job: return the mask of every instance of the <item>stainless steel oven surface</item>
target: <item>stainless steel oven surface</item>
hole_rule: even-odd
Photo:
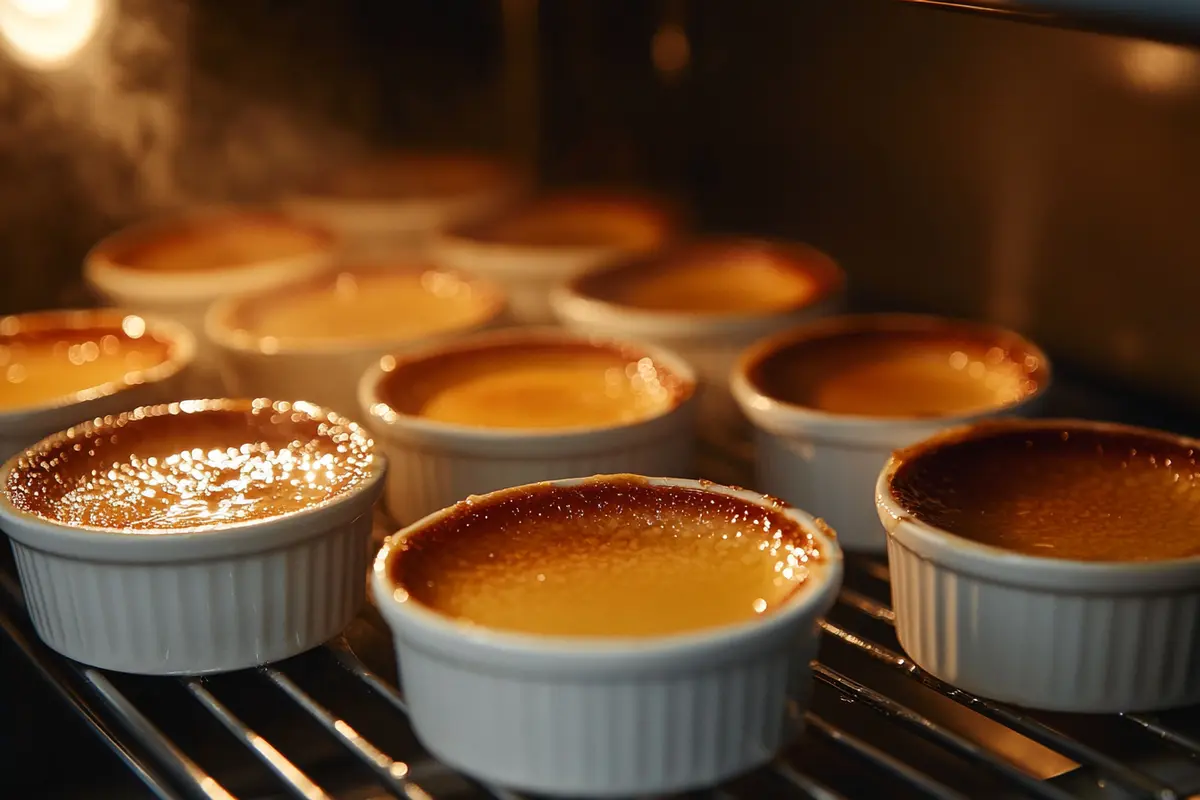
[[[211,363],[241,354],[238,374],[214,367],[186,391],[224,395],[303,372],[339,386],[333,402],[354,406],[358,377],[396,344],[304,354],[294,327],[265,347],[247,340],[239,313],[223,307],[231,334],[215,337],[212,305],[233,291],[216,279],[146,292],[144,279],[95,265],[147,250],[136,225],[252,207],[256,226],[284,220],[301,239],[317,227],[338,241],[335,260],[318,247],[297,271],[314,287],[331,266],[440,269],[487,283],[523,321],[541,321],[553,302],[528,249],[489,251],[503,209],[523,209],[522,198],[578,192],[593,215],[616,190],[636,199],[621,258],[687,224],[701,235],[806,241],[845,270],[841,312],[912,311],[971,319],[1016,329],[1045,348],[1055,373],[1042,415],[1119,421],[1200,437],[1200,360],[1195,358],[1200,250],[1191,217],[1200,200],[1200,19],[1188,2],[821,0],[800,4],[698,0],[446,3],[294,0],[0,0],[0,315],[133,303],[135,312],[175,318]],[[92,667],[63,657],[40,640],[6,535],[0,563],[0,796],[18,798],[521,798],[525,795],[477,781],[439,762],[413,733],[387,625],[372,604],[328,644],[273,664],[203,677],[145,677]],[[1200,709],[1085,715],[1032,711],[974,696],[921,670],[899,645],[887,554],[848,554],[843,585],[821,628],[803,734],[761,770],[680,797],[757,800],[761,798],[1010,798],[1123,800],[1200,797]],[[754,487],[754,444],[738,426],[699,445],[696,472],[716,482]],[[617,258],[570,241],[554,265],[581,275]],[[21,383],[5,340],[18,324],[0,316],[0,382]],[[302,284],[263,279],[246,290],[263,303]],[[381,290],[362,318],[407,301]],[[44,430],[16,427],[23,446],[80,418]],[[399,527],[378,512],[376,540]],[[10,435],[0,392],[0,446]],[[693,367],[717,375],[700,348]]]

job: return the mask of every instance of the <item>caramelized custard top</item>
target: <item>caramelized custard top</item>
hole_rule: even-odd
[[[804,246],[754,241],[719,240],[688,245],[648,259],[585,274],[573,283],[578,294],[614,304],[643,310],[711,314],[768,314],[800,308],[821,299],[840,288],[842,281],[840,270],[825,255]]]
[[[905,456],[890,485],[901,507],[917,519],[967,539],[1030,555],[1086,561],[1145,561],[1200,556],[1200,483],[1196,449],[1168,434],[1143,429],[1095,429],[1082,422],[1019,422],[980,426],[964,435]]]
[[[603,193],[565,193],[543,197],[487,222],[466,229],[460,233],[467,238],[488,243],[541,248],[611,248],[636,253],[656,250],[670,238],[678,224],[675,209],[643,197]]]
[[[489,191],[513,181],[514,177],[509,167],[500,162],[472,154],[430,153],[426,154],[395,154],[356,165],[336,175],[316,188],[317,193],[326,196],[354,200],[404,200],[454,197]]]
[[[874,326],[868,317],[861,326],[831,327],[828,334],[796,339],[764,353],[749,364],[748,379],[765,395],[787,403],[837,414],[892,418],[926,418],[967,415],[1015,404],[1036,392],[1047,374],[1043,358],[1015,335],[996,330],[957,323]]]
[[[487,500],[461,503],[447,516],[409,537],[393,552],[389,565],[393,580],[412,599],[443,614],[493,629],[548,635],[617,637],[666,635],[743,622],[771,613],[801,588],[823,561],[814,538],[780,511],[721,494],[685,488],[654,486],[634,476],[599,478],[570,488],[548,485]]]
[[[143,380],[143,371],[167,362],[172,354],[172,344],[154,337],[141,317],[100,312],[71,315],[50,312],[0,318],[0,413],[32,408],[51,403],[87,399],[90,393],[103,394],[106,388],[135,384]]]
[[[442,422],[488,428],[527,429],[563,429],[581,427],[605,427],[633,423],[659,415],[682,402],[693,390],[692,384],[640,352],[612,345],[530,338],[505,339],[484,344],[468,344],[401,363],[385,374],[378,388],[379,399],[393,412]]]
[[[314,406],[263,401],[188,401],[134,412],[72,429],[21,457],[3,487],[14,507],[64,525],[153,533],[275,518],[317,505],[349,491],[372,474],[372,443],[358,427],[334,417],[320,417]]]
[[[196,272],[240,268],[268,262],[317,254],[328,249],[332,242],[331,235],[322,230],[268,211],[210,213],[155,223],[144,228],[131,229],[100,246],[97,256],[125,268],[159,272]]]
[[[255,337],[307,343],[332,340],[358,342],[412,339],[477,326],[495,314],[500,304],[498,297],[478,284],[445,272],[412,270],[389,272],[379,270],[342,273],[300,286],[248,299],[239,303],[236,325]]]

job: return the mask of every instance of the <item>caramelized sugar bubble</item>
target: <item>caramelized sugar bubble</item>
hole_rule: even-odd
[[[167,362],[173,353],[171,344],[153,336],[142,317],[100,313],[87,315],[85,325],[69,325],[69,317],[52,312],[0,318],[0,412],[18,411],[51,403],[86,399],[89,393],[102,393],[106,387],[116,387],[142,382],[142,372]]]
[[[1082,423],[1016,423],[982,427],[960,439],[947,441],[905,459],[890,482],[899,504],[916,519],[971,540],[1029,555],[1086,561],[1150,561],[1200,555],[1200,475],[1195,448],[1167,434],[1142,429],[1094,429]]]
[[[429,357],[402,363],[383,377],[379,392],[381,401],[394,412],[447,423],[490,428],[527,429],[561,429],[623,425],[657,416],[677,405],[691,393],[692,385],[643,353],[621,347],[570,341],[538,340],[511,340],[445,351]]]
[[[1016,404],[1038,391],[1046,370],[1041,356],[1009,334],[946,322],[944,326],[884,327],[848,327],[824,336],[801,339],[774,350],[750,365],[748,377],[764,394],[781,401],[830,413],[885,418],[928,418],[967,415]]]
[[[358,427],[307,404],[271,403],[267,401],[192,401],[133,412],[76,428],[50,440],[49,445],[26,453],[9,474],[5,489],[14,507],[60,524],[151,533],[269,519],[310,508],[347,492],[370,476],[374,457],[371,441]]]
[[[547,635],[621,637],[666,635],[743,622],[772,612],[804,586],[812,570],[822,568],[821,554],[810,534],[780,511],[718,493],[654,485],[632,476],[586,482],[574,487],[544,486],[490,500],[462,503],[447,516],[407,538],[392,555],[389,567],[394,581],[417,602],[449,616],[494,629]]]
[[[496,312],[500,300],[477,284],[449,273],[431,270],[408,270],[395,272],[375,271],[343,272],[335,276],[242,303],[235,323],[253,336],[281,341],[312,342],[333,340],[354,342],[387,339],[411,339],[479,325]]]

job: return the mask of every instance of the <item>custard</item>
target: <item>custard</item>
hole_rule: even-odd
[[[573,289],[579,295],[617,305],[649,311],[714,315],[749,315],[779,313],[812,304],[840,288],[842,283],[840,271],[826,256],[802,246],[752,241],[716,241],[687,246],[650,259],[585,274],[574,282]]]
[[[745,622],[771,613],[798,591],[822,562],[812,536],[780,511],[721,494],[676,487],[655,486],[631,475],[584,482],[574,487],[543,486],[459,505],[447,516],[407,537],[392,554],[389,567],[394,582],[413,600],[450,617],[489,628],[542,635],[606,637],[641,637],[673,634]]]
[[[371,440],[354,424],[320,415],[315,406],[259,401],[192,401],[136,411],[103,422],[75,427],[26,455],[10,473],[5,489],[14,507],[64,525],[149,533],[201,528],[275,518],[319,505],[350,490],[371,476],[373,457]]]
[[[379,398],[392,412],[425,418],[432,421],[485,428],[546,430],[625,425],[658,416],[679,404],[692,390],[692,385],[644,354],[613,346],[530,337],[457,348],[399,364],[385,375],[379,386]]]
[[[901,464],[891,480],[892,492],[903,509],[916,519],[966,539],[1028,555],[1097,562],[1165,560],[1200,555],[1200,472],[1194,445],[1162,432],[1124,427],[1096,428],[1084,422],[1047,421],[983,425],[963,435],[900,455]]]
[[[141,317],[101,313],[80,315],[76,326],[67,315],[36,313],[0,319],[0,413],[81,399],[94,394],[102,394],[122,386],[141,382],[143,371],[162,364],[171,357],[172,346],[147,331],[145,322]]]
[[[158,223],[121,234],[104,245],[98,256],[121,267],[156,272],[196,272],[239,268],[323,253],[331,246],[332,237],[322,230],[267,212],[225,212],[204,214]]]
[[[920,321],[876,326],[870,318],[826,330],[826,334],[794,339],[750,361],[746,376],[763,394],[786,403],[835,414],[883,418],[928,418],[965,416],[1013,405],[1038,392],[1046,371],[1043,358],[1015,336],[1001,331],[951,322],[931,324]]]
[[[651,251],[659,248],[669,239],[678,223],[674,210],[666,205],[638,197],[609,194],[564,193],[545,197],[482,225],[473,227],[462,235],[467,238],[489,243],[534,248],[607,248],[634,253]]]
[[[498,312],[500,301],[496,295],[471,282],[445,272],[408,270],[393,272],[348,272],[294,289],[286,289],[241,303],[235,325],[256,338],[305,343],[327,341],[360,342],[413,339],[478,326]]]

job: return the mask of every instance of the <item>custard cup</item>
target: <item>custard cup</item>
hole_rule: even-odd
[[[877,478],[877,514],[887,532],[887,547],[897,634],[903,649],[920,668],[943,681],[980,696],[1039,710],[1091,714],[1160,710],[1200,703],[1200,653],[1194,645],[1197,609],[1200,605],[1200,557],[1156,561],[1094,562],[1026,555],[968,539],[913,518],[902,506],[892,490],[892,479],[906,460],[936,446],[987,431],[1062,427],[1150,436],[1200,451],[1200,441],[1152,430],[1102,422],[1045,419],[990,422],[945,431],[894,455]]]
[[[902,314],[873,314],[835,317],[771,337],[749,348],[741,357],[730,378],[732,393],[754,428],[756,487],[788,502],[812,510],[833,525],[845,550],[883,553],[887,541],[874,508],[874,489],[879,472],[894,450],[915,443],[943,429],[995,417],[1035,414],[1050,384],[1050,362],[1037,346],[1015,333],[999,327],[933,316]],[[1034,361],[1037,378],[1036,388],[1019,401],[972,414],[919,418],[876,417],[833,413],[784,402],[765,393],[749,376],[755,364],[778,350],[797,343],[856,330],[909,332],[914,331],[944,332],[949,337],[966,334],[989,339]]]
[[[0,459],[6,460],[42,438],[82,421],[105,416],[138,406],[172,399],[183,385],[194,358],[196,346],[194,338],[187,328],[169,319],[141,316],[116,309],[35,312],[0,318],[0,345],[6,336],[29,332],[40,334],[48,331],[95,330],[110,329],[136,338],[147,334],[168,345],[168,356],[161,363],[128,373],[119,381],[113,381],[49,400],[35,406],[0,410]]]
[[[334,273],[273,290],[222,299],[211,305],[204,322],[208,341],[217,352],[224,384],[233,396],[286,398],[311,402],[355,419],[359,415],[358,384],[363,374],[386,355],[405,348],[449,340],[504,324],[507,303],[500,289],[480,279],[460,277],[444,271],[412,266],[390,269],[378,264]],[[241,323],[257,303],[270,302],[282,293],[335,284],[345,276],[355,277],[415,272],[458,282],[484,299],[486,307],[476,320],[460,328],[415,337],[383,336],[372,339],[307,339],[291,340],[256,334]]]
[[[842,556],[832,531],[806,513],[754,492],[694,480],[646,477],[650,485],[679,487],[726,495],[781,511],[818,541],[825,568],[814,572],[809,584],[771,614],[745,623],[659,637],[603,638],[536,635],[497,630],[462,622],[406,599],[387,569],[393,547],[457,509],[441,509],[389,538],[373,563],[372,590],[375,603],[392,631],[410,719],[418,738],[437,759],[489,784],[551,796],[622,797],[670,794],[710,786],[769,762],[788,739],[800,731],[811,688],[810,663],[818,651],[818,621],[833,604],[841,582]],[[480,504],[535,487],[518,486],[465,501]],[[550,481],[554,486],[574,486],[614,476]]]
[[[577,336],[553,329],[528,328],[487,332],[446,344],[414,348],[382,359],[365,373],[358,389],[363,418],[392,463],[384,499],[390,516],[403,526],[470,495],[482,494],[515,485],[604,473],[689,474],[693,471],[694,441],[695,375],[688,364],[668,351],[616,341]],[[680,390],[672,405],[656,416],[626,424],[558,429],[520,428],[496,428],[448,423],[394,411],[383,400],[378,389],[385,375],[409,363],[435,359],[443,355],[521,345],[563,344],[624,350],[652,360],[678,381]]]
[[[373,504],[382,487],[387,460],[375,452],[369,476],[345,493],[281,517],[154,532],[64,524],[14,506],[8,494],[10,475],[54,448],[140,416],[201,413],[218,410],[307,415],[370,442],[358,426],[311,404],[272,403],[266,400],[198,400],[148,407],[78,425],[45,439],[0,467],[0,527],[10,538],[26,603],[38,636],[56,652],[89,665],[120,672],[150,675],[192,675],[231,671],[287,658],[330,640],[354,618],[363,604]]]

